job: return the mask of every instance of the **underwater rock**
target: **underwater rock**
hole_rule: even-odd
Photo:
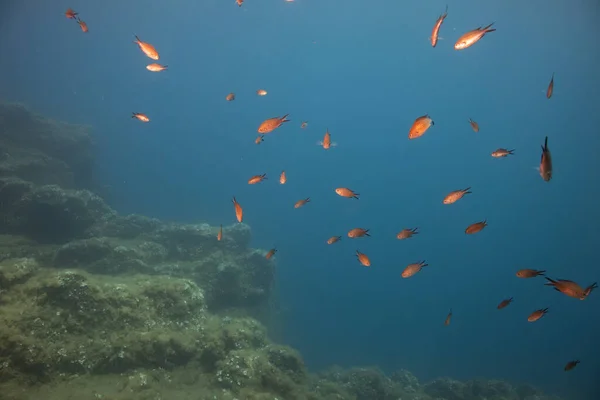
[[[424,392],[435,399],[441,398],[447,400],[465,400],[469,399],[465,395],[466,384],[462,382],[448,378],[438,378],[422,386],[424,391]]]
[[[55,121],[36,114],[31,111],[21,104],[0,102],[0,176],[14,176],[38,184],[57,184],[65,188],[93,188],[93,145],[89,127]]]
[[[467,381],[466,383],[464,392],[467,399],[472,399],[484,398],[490,400],[519,400],[519,397],[510,384],[504,381],[496,380],[475,379]]]
[[[53,265],[58,268],[80,268],[90,272],[102,274],[141,273],[153,274],[155,270],[151,267],[152,263],[162,262],[166,258],[167,252],[165,248],[159,244],[145,241],[127,240],[112,238],[92,238],[72,241],[60,247],[54,256]]]
[[[111,218],[107,218],[99,221],[86,232],[86,237],[111,237],[127,239],[135,238],[143,234],[155,231],[163,225],[161,221],[157,219],[135,214],[124,216],[115,215]]]
[[[40,243],[64,243],[75,238],[81,237],[88,228],[98,221],[112,216],[116,213],[101,198],[86,190],[65,190],[56,185],[50,185],[35,187],[30,183],[14,178],[0,178],[0,201],[3,205],[1,215],[6,223],[2,225],[2,233],[21,234],[33,239]]]

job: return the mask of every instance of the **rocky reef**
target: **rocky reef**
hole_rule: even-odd
[[[251,230],[245,223],[224,227],[223,240],[217,241],[217,228],[204,224],[172,224],[138,215],[121,216],[92,191],[93,142],[88,129],[48,120],[16,104],[0,104],[0,323],[0,400],[60,399],[153,400],[161,399],[196,400],[336,400],[554,400],[531,386],[514,387],[504,381],[476,381],[460,382],[445,378],[422,384],[410,372],[402,370],[388,376],[375,368],[334,369],[316,374],[307,371],[299,353],[286,346],[276,344],[268,337],[264,323],[272,307],[276,262],[265,258],[265,250],[250,248]]]

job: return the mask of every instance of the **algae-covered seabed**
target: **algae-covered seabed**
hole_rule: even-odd
[[[267,336],[262,322],[268,319],[274,283],[274,262],[264,258],[264,250],[250,248],[250,228],[243,223],[224,228],[223,241],[216,241],[217,229],[206,224],[190,225],[166,223],[139,215],[119,216],[94,191],[91,135],[85,127],[53,121],[32,113],[22,105],[0,103],[0,338],[0,400],[42,399],[171,400],[259,400],[333,399],[356,400],[540,400],[555,399],[526,384],[514,388],[507,382],[492,380],[457,381],[444,377],[422,385],[409,371],[401,370],[388,377],[375,368],[333,369],[317,374],[307,373],[300,354],[286,346],[275,344]]]

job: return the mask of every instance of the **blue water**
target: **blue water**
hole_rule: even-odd
[[[451,2],[436,49],[427,42],[435,19],[444,11],[446,1],[383,1],[247,0],[240,9],[233,0],[174,2],[138,1],[113,3],[20,1],[0,6],[0,95],[4,100],[21,101],[45,116],[93,126],[97,148],[98,179],[110,187],[110,204],[122,213],[137,213],[178,221],[229,225],[236,221],[230,199],[235,194],[253,231],[253,246],[277,249],[278,281],[285,326],[284,341],[300,350],[309,367],[377,365],[387,371],[406,367],[424,381],[444,374],[461,379],[481,376],[533,383],[558,394],[590,399],[600,396],[596,378],[600,369],[600,290],[581,302],[544,287],[542,278],[523,280],[513,276],[521,268],[546,269],[552,278],[572,279],[584,286],[600,280],[596,249],[600,238],[599,177],[600,65],[600,3],[594,0],[558,1]],[[493,21],[497,30],[467,50],[455,51],[452,44],[462,33]],[[153,74],[144,68],[150,62],[132,42],[135,34],[156,47],[168,71]],[[554,179],[544,183],[536,170],[545,135],[554,159]],[[255,145],[256,129],[262,120],[289,113],[291,121]],[[436,124],[423,137],[409,142],[407,132],[415,118],[428,112]],[[471,186],[473,193],[449,207],[440,202],[448,192]],[[399,278],[405,265],[423,259],[430,265],[412,279]],[[86,35],[62,14],[71,6],[90,27]],[[332,189],[346,186],[362,194],[360,200],[339,198]],[[344,235],[353,227],[370,228],[372,237],[350,240]],[[487,218],[489,226],[477,235],[464,235],[467,225]],[[337,146],[327,151],[316,145],[328,127]],[[394,239],[399,230],[419,226],[420,234],[404,242]],[[489,154],[498,147],[515,148],[515,156],[494,160]],[[525,321],[530,312],[549,306],[550,313],[535,324]],[[354,255],[356,249],[371,256],[372,268],[360,267]],[[258,185],[246,185],[249,176],[266,173],[270,179]],[[554,96],[548,101],[544,94],[552,73],[556,73]],[[152,120],[146,125],[130,118],[131,112],[145,112]],[[565,374],[562,367],[573,358],[582,360],[575,370]],[[515,303],[498,312],[496,304],[512,295]],[[312,201],[300,210],[292,207],[297,200],[310,196]],[[335,234],[344,236],[341,242],[329,247],[324,241]],[[289,183],[280,186],[276,178],[285,168]],[[442,326],[450,307],[454,313],[451,326]],[[476,135],[467,120],[472,117],[482,128]],[[225,102],[228,92],[236,92],[236,101]],[[260,87],[270,92],[264,97],[255,96]]]

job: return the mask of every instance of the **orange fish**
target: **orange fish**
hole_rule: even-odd
[[[550,151],[548,147],[548,138],[546,135],[544,144],[542,147],[542,152],[539,170],[540,175],[544,181],[549,182],[552,178],[552,160]]]
[[[430,127],[434,125],[434,122],[427,114],[417,118],[412,125],[409,131],[408,136],[409,139],[414,139],[422,136]]]
[[[554,280],[550,278],[546,277],[544,278],[550,282],[545,284],[547,286],[553,286],[555,290],[556,290],[568,296],[584,300],[594,287],[598,285],[595,283],[586,289],[584,289],[576,283],[572,281],[562,279]]]
[[[267,179],[266,172],[265,174],[252,176],[248,181],[248,184],[256,184],[263,181],[263,180]]]
[[[258,144],[259,144],[264,141],[264,137],[259,135],[255,140],[255,143]]]
[[[446,318],[444,322],[445,327],[446,326],[450,325],[452,316],[453,315],[452,310],[451,308],[449,312],[449,313]]]
[[[144,122],[148,122],[150,121],[147,115],[146,115],[142,113],[134,113],[136,112],[132,113],[132,117],[130,118],[136,118],[141,121]]]
[[[279,178],[279,183],[283,185],[284,184],[287,182],[287,179],[285,171],[282,171]]]
[[[267,260],[271,259],[273,255],[278,251],[276,250],[278,249],[274,248],[270,250],[269,250],[265,257]]]
[[[552,97],[554,85],[554,74],[553,72],[551,80],[548,86],[546,94],[547,99],[549,99]]]
[[[137,44],[138,44],[139,47],[146,56],[154,60],[158,60],[159,59],[159,55],[157,51],[154,46],[148,43],[142,42],[136,34],[135,38],[137,39],[133,42]]]
[[[240,7],[241,7],[244,1],[245,0],[236,0],[236,4]]]
[[[369,258],[366,254],[362,253],[357,250],[356,251],[356,255],[358,260],[362,265],[366,267],[370,267],[371,266],[371,262]]]
[[[236,218],[240,224],[241,223],[243,219],[243,210],[239,203],[237,201],[235,197],[235,195],[232,200],[234,206],[236,217]]]
[[[220,225],[220,229],[217,236],[217,240],[220,241],[222,240],[223,232],[222,225]]]
[[[337,194],[342,197],[359,199],[359,194],[348,188],[336,188],[335,190],[336,194]]]
[[[512,296],[511,298],[510,298],[503,300],[498,304],[497,309],[502,309],[509,305],[513,300]]]
[[[332,236],[327,240],[327,244],[331,245],[332,244],[337,242],[341,240],[341,236]]]
[[[465,234],[474,234],[479,232],[485,228],[488,225],[486,220],[469,225],[465,230]]]
[[[370,237],[369,233],[369,229],[357,228],[353,228],[355,229],[351,229],[347,234],[348,237],[351,238],[356,238],[360,237],[369,236]]]
[[[464,195],[473,193],[470,191],[471,187],[467,187],[469,188],[459,190],[451,191],[448,195],[447,194],[443,200],[443,204],[452,204],[459,200],[463,198]]]
[[[310,198],[308,196],[308,198],[300,200],[295,203],[294,208],[299,208],[303,206],[307,203],[310,202]]]
[[[305,121],[301,123],[301,129],[303,129],[307,127],[308,122],[306,121]]]
[[[491,153],[491,156],[495,158],[503,158],[508,156],[509,155],[513,155],[515,150],[516,149],[508,150],[503,148],[499,148]]]
[[[494,32],[497,29],[490,29],[493,23],[483,28],[479,27],[462,35],[457,41],[453,47],[457,50],[462,50],[470,47],[484,37],[486,33]]]
[[[231,101],[235,100],[235,94],[232,92],[227,95],[225,99],[227,100],[225,101]]]
[[[408,228],[406,229],[404,229],[397,234],[397,239],[402,240],[407,239],[418,233],[418,228],[411,228],[413,229]]]
[[[147,69],[152,72],[160,72],[166,70],[167,70],[168,66],[166,65],[162,65],[157,63],[153,63],[146,66]]]
[[[448,6],[446,6],[446,10],[445,10],[444,14],[440,15],[436,21],[435,25],[434,25],[430,39],[432,47],[436,47],[436,45],[438,41],[439,30],[440,30],[442,24],[447,16]]]
[[[82,20],[78,18],[77,17],[77,21],[82,31],[82,32],[87,33],[88,31],[88,27],[86,23]]]
[[[256,93],[258,94],[256,95],[263,96],[267,95],[267,91],[263,89],[258,89]]]
[[[413,276],[417,273],[421,271],[422,268],[428,266],[428,265],[424,260],[422,261],[417,263],[413,263],[409,265],[405,268],[401,274],[402,278],[408,278]]]
[[[545,309],[541,309],[537,310],[530,314],[527,320],[529,321],[527,322],[533,322],[537,321],[541,318],[548,312],[548,308],[543,308]]]
[[[317,144],[318,145],[323,147],[323,149],[328,150],[331,146],[335,147],[337,144],[331,142],[331,135],[328,131],[328,129],[327,129],[323,139],[322,141],[318,141]]]
[[[79,14],[70,8],[68,8],[65,13],[66,18],[71,19],[76,19],[76,16]]]
[[[520,278],[531,278],[539,276],[544,276],[545,270],[526,269],[522,269],[518,271],[517,270],[516,276]]]
[[[564,368],[564,371],[569,371],[573,369],[576,365],[580,363],[580,361],[578,360],[574,360],[567,363]]]
[[[286,119],[289,114],[286,114],[282,117],[278,117],[270,118],[262,122],[259,126],[257,131],[261,134],[267,134],[271,132],[279,127],[284,123],[289,121],[290,120]]]
[[[476,133],[479,132],[479,127],[478,123],[473,120],[470,118],[469,117],[469,122],[472,128]]]

